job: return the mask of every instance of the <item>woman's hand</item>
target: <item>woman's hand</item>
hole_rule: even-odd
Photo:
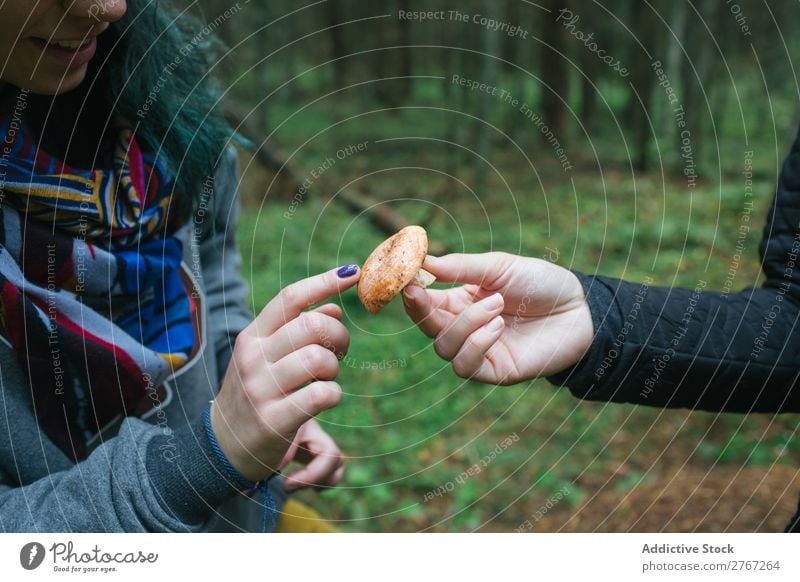
[[[344,474],[345,467],[342,453],[334,441],[321,427],[315,419],[310,419],[298,431],[294,443],[284,460],[284,464],[295,461],[305,464],[306,467],[288,475],[285,480],[284,486],[287,491],[291,491],[306,487],[326,488],[335,486],[340,482]]]
[[[251,481],[258,481],[278,470],[291,458],[291,447],[300,429],[314,416],[337,405],[341,398],[341,388],[334,382],[339,372],[339,362],[349,347],[349,333],[341,321],[341,308],[331,303],[310,311],[305,310],[353,286],[358,280],[358,270],[353,267],[334,270],[289,285],[270,301],[252,323],[239,334],[219,394],[211,411],[211,424],[222,451],[237,471]]]
[[[424,290],[417,286],[409,286],[403,293],[404,304],[408,314],[425,334],[434,339],[434,349],[439,356],[451,362],[454,370],[459,376],[493,384],[507,385],[559,372],[580,361],[591,345],[593,337],[593,325],[589,308],[580,282],[570,271],[546,261],[501,253],[453,254],[442,257],[428,257],[423,268],[436,275],[438,282],[465,284],[448,290]]]

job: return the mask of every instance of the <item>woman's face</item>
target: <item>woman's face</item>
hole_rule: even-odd
[[[0,0],[0,84],[9,83],[37,93],[53,95],[68,91],[78,86],[83,80],[86,74],[88,63],[95,54],[97,45],[96,37],[108,28],[109,24],[121,18],[125,13],[127,6],[126,0]]]

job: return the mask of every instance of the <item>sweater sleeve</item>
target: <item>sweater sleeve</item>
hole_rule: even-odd
[[[240,211],[240,204],[238,188],[239,178],[238,162],[235,150],[231,147],[227,152],[215,177],[212,198],[198,210],[196,218],[203,233],[200,242],[200,258],[209,312],[209,332],[210,344],[216,353],[220,384],[230,360],[236,336],[255,318],[248,304],[249,288],[241,274],[242,258],[235,240]]]
[[[115,436],[104,441],[85,459],[75,465],[51,440],[42,437],[35,415],[30,391],[12,350],[3,344],[0,348],[0,532],[189,532],[206,530],[216,508],[241,491],[241,487],[233,481],[214,450],[202,420],[173,429],[164,425],[155,425],[133,417],[124,420]]]
[[[0,532],[191,532],[204,530],[215,508],[238,491],[213,451],[201,423],[177,430],[166,436],[160,428],[130,417],[122,425],[119,434],[99,447],[86,459],[68,469],[52,472],[45,477],[22,485],[13,482],[19,477],[10,473],[8,463],[4,462],[0,480]],[[2,456],[10,456],[8,447]]]
[[[567,386],[573,394],[583,399],[724,412],[800,412],[800,330],[797,325],[800,311],[800,199],[800,141],[796,140],[784,164],[759,248],[765,280],[763,287],[732,293],[707,291],[705,281],[699,281],[693,289],[655,287],[648,280],[638,284],[605,277],[578,274],[589,302],[595,329],[595,337],[589,353],[576,366],[549,378],[552,383]]]

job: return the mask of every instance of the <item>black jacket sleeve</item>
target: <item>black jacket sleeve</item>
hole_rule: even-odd
[[[769,212],[759,249],[765,281],[762,287],[733,293],[707,291],[705,281],[699,281],[694,289],[654,287],[649,280],[639,284],[603,277],[577,274],[584,287],[591,310],[595,328],[595,339],[587,356],[574,367],[549,378],[552,383],[567,385],[574,395],[590,400],[640,404],[663,407],[732,412],[800,412],[800,332],[798,328],[800,309],[800,139],[798,135],[783,166],[774,200]]]

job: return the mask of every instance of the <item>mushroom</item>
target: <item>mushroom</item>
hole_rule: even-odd
[[[421,226],[409,226],[402,229],[382,243],[373,251],[364,263],[358,285],[358,296],[365,308],[372,314],[377,314],[404,288],[409,284],[413,283],[425,288],[436,280],[435,276],[421,268],[427,254],[428,244],[426,231]]]

